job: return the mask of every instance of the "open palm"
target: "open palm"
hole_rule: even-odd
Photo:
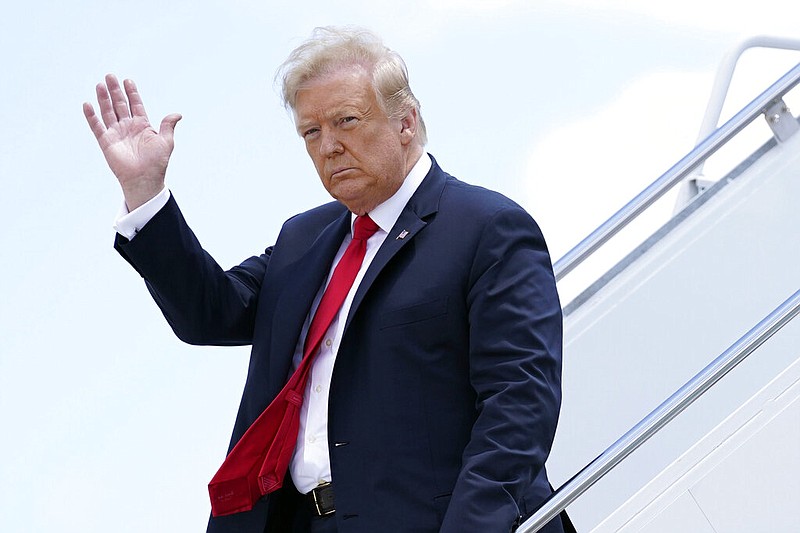
[[[136,86],[132,80],[124,80],[124,90],[113,75],[107,75],[104,83],[96,85],[100,117],[96,115],[90,103],[84,103],[84,113],[109,166],[121,185],[129,209],[134,209],[154,196],[163,189],[166,170],[174,145],[174,128],[181,116],[177,114],[168,115],[162,121],[158,132],[151,126]]]

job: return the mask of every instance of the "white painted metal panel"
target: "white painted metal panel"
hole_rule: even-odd
[[[800,520],[800,451],[800,357],[767,386],[683,455],[596,528],[592,533],[656,533],[664,531],[663,524],[682,524],[686,526],[672,531],[703,531],[710,526],[716,533],[728,533],[762,531],[795,531]],[[792,324],[790,330],[779,333],[783,338],[777,343],[780,349],[786,348],[786,341],[800,334],[800,324]]]
[[[766,153],[747,172],[729,184],[565,319],[564,401],[561,421],[549,467],[555,485],[566,481],[780,303],[800,287],[800,135]],[[757,352],[675,421],[613,471],[569,508],[580,531],[592,528],[754,394],[798,356],[796,349],[780,349],[777,341],[774,349]],[[800,334],[797,330],[786,346],[800,346]]]

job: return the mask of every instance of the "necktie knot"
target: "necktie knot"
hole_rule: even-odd
[[[379,230],[379,226],[367,215],[358,216],[354,224],[353,235],[353,240],[366,240]]]

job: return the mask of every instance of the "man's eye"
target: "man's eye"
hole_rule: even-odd
[[[304,131],[302,137],[307,138],[317,133],[320,130],[317,128],[310,128]]]
[[[345,117],[340,120],[341,123],[344,124],[353,123],[357,121],[357,119],[356,117],[348,116],[350,117]]]

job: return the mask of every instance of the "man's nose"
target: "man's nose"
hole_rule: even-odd
[[[321,133],[320,149],[321,155],[328,157],[332,155],[336,155],[343,152],[343,147],[334,130],[323,130]]]

